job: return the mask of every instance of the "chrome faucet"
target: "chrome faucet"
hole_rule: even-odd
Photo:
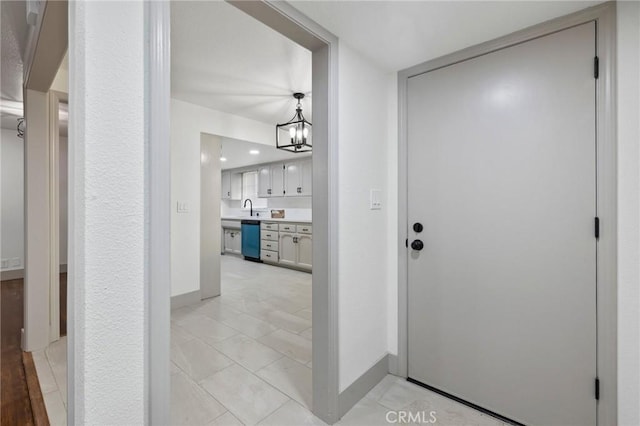
[[[252,200],[250,199],[245,199],[244,201],[243,208],[246,208],[247,200],[250,204],[250,216],[254,216],[253,215]]]

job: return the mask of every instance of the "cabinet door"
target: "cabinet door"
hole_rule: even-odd
[[[233,250],[233,241],[231,233],[233,231],[226,229],[224,231],[224,251],[227,252],[232,252]]]
[[[299,196],[301,192],[301,177],[300,162],[294,162],[285,164],[284,175],[285,193],[284,195],[288,197]]]
[[[279,233],[279,262],[283,264],[296,265],[297,257],[297,245],[294,241],[295,234],[291,233]]]
[[[236,254],[240,254],[242,253],[241,246],[242,239],[242,235],[241,231],[232,231],[232,252]]]
[[[272,191],[271,186],[271,166],[263,166],[259,168],[258,177],[258,197],[262,198],[266,198],[271,196]]]
[[[276,197],[282,197],[284,194],[284,172],[282,164],[271,165],[271,196]]]
[[[296,234],[297,248],[298,255],[297,262],[298,266],[301,267],[311,269],[312,267],[312,236],[308,234]]]
[[[231,176],[230,172],[222,172],[221,179],[221,198],[224,199],[231,199]]]
[[[304,196],[312,196],[312,159],[307,159],[303,160],[299,163],[300,167],[300,184],[301,190],[297,195]]]
[[[230,173],[230,181],[229,185],[230,189],[229,194],[229,199],[234,200],[240,200],[242,196],[242,173]]]

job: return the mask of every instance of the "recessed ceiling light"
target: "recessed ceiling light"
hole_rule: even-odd
[[[227,159],[226,157],[220,157],[220,161],[224,162],[228,160]]]
[[[261,152],[258,150],[250,150],[249,153],[253,155],[257,155]]]

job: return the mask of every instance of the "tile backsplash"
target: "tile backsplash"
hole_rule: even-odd
[[[254,214],[259,213],[259,217],[270,217],[270,211],[273,209],[285,209],[285,219],[298,220],[310,220],[312,216],[311,197],[301,197],[299,198],[278,198],[268,199],[268,208],[253,208]],[[221,217],[249,216],[249,210],[242,209],[242,201],[226,200],[222,200],[221,205]]]

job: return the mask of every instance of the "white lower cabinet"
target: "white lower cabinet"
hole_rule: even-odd
[[[279,263],[290,266],[306,269],[312,269],[312,234],[305,234],[285,232],[279,232],[279,244],[280,258]]]
[[[278,225],[277,223],[261,222],[261,246],[260,257],[263,262],[274,263],[278,263],[279,259]]]
[[[263,221],[261,224],[261,259],[263,262],[274,263],[285,266],[308,270],[312,270],[312,226],[308,224],[281,222],[273,222]]]
[[[297,251],[298,253],[297,266],[303,268],[308,269],[312,268],[312,234],[298,234],[297,239]]]
[[[297,260],[297,248],[294,238],[295,240],[296,233],[283,232],[279,232],[279,251],[280,255],[279,262],[280,263],[285,265],[296,266]]]
[[[263,262],[276,263],[278,262],[278,252],[275,251],[261,250],[260,258]]]
[[[237,230],[229,229],[224,229],[224,251],[227,253],[240,254],[242,253],[241,248],[241,231]]]

